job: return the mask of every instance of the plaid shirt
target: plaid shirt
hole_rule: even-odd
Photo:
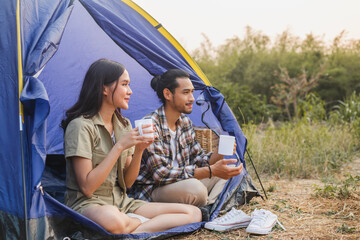
[[[195,140],[195,132],[190,118],[183,114],[180,117],[176,123],[177,127],[176,132],[176,158],[178,162],[178,167],[173,167],[173,159],[170,144],[171,138],[163,106],[143,118],[151,118],[155,125],[155,141],[143,153],[139,175],[136,181],[130,190],[130,195],[135,198],[151,201],[151,193],[157,186],[161,186],[194,177],[194,169],[197,167],[201,167],[208,166],[211,153],[206,154],[199,143]]]

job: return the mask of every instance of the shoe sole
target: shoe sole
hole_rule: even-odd
[[[275,226],[276,222],[269,228],[249,228],[249,226],[246,230],[247,233],[255,234],[264,235],[268,234],[273,230],[271,229]]]
[[[250,222],[249,220],[248,222],[244,222],[235,224],[223,225],[219,225],[213,226],[209,224],[205,224],[204,228],[208,229],[209,230],[213,230],[221,232],[235,229],[240,228],[244,228],[248,226]]]

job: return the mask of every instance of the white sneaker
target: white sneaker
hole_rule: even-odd
[[[126,215],[132,218],[136,218],[140,220],[141,221],[141,225],[142,224],[147,221],[149,220],[149,219],[143,216],[137,214],[131,213],[127,213]]]
[[[286,230],[281,224],[278,220],[277,216],[269,211],[267,210],[262,209],[258,210],[256,208],[252,214],[252,219],[250,223],[246,229],[246,232],[254,234],[269,234],[274,226],[275,226],[277,222],[284,230]]]
[[[224,215],[224,216],[217,218],[210,222],[207,222],[204,227],[210,230],[223,231],[240,228],[248,226],[251,220],[251,217],[244,213],[243,211],[232,208],[232,210]]]

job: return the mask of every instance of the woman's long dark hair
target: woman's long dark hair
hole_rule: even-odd
[[[154,91],[156,91],[158,97],[163,104],[167,103],[163,94],[163,90],[166,88],[168,89],[174,94],[175,90],[179,85],[176,79],[179,78],[190,78],[190,75],[185,71],[181,69],[171,69],[160,75],[158,75],[154,77],[151,81],[151,87],[152,87]]]
[[[91,118],[97,114],[100,110],[102,104],[103,98],[103,86],[109,86],[116,82],[112,97],[114,97],[114,93],[118,85],[118,80],[120,76],[125,72],[125,68],[122,64],[106,59],[99,59],[90,66],[85,76],[78,100],[71,108],[66,111],[66,118],[61,121],[61,126],[65,131],[70,121],[83,115],[86,118]],[[121,115],[119,107],[115,112],[115,113],[119,120],[125,125],[127,125],[125,118]]]

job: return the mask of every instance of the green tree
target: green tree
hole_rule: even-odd
[[[266,100],[259,95],[253,94],[247,86],[240,86],[239,84],[225,83],[220,86],[222,94],[224,95],[227,102],[231,108],[239,123],[255,123],[266,122],[271,114],[272,109],[267,105]]]
[[[280,106],[272,105],[273,86],[281,86],[286,87],[278,74],[279,66],[286,70],[289,76],[300,76],[305,72],[309,80],[320,72],[322,73],[317,80],[317,86],[306,91],[317,92],[319,97],[325,101],[326,110],[330,111],[332,106],[336,104],[338,100],[342,100],[350,96],[353,91],[360,92],[360,40],[345,40],[345,32],[340,33],[334,40],[332,45],[328,45],[319,37],[309,33],[303,40],[293,35],[287,30],[283,32],[272,42],[269,37],[260,31],[256,31],[247,26],[244,38],[234,37],[229,39],[223,44],[217,47],[213,46],[208,38],[204,34],[204,41],[199,48],[194,51],[192,55],[203,70],[213,85],[221,90],[229,88],[238,89],[231,94],[245,94],[241,91],[245,89],[255,96],[259,96],[259,99],[264,100],[272,119],[283,119],[279,112]],[[288,116],[297,116],[297,101],[288,100],[289,107]],[[247,111],[246,106],[242,105],[240,109]],[[233,99],[235,109],[237,100]],[[259,121],[256,115],[254,122]],[[277,88],[280,92],[285,89]],[[300,99],[305,96],[303,92]],[[279,109],[274,111],[274,106]],[[237,117],[242,120],[242,115]]]
[[[280,82],[271,87],[274,93],[274,94],[271,98],[272,102],[279,106],[284,107],[287,114],[289,121],[293,118],[290,109],[291,104],[293,108],[292,112],[296,121],[298,118],[298,101],[312,89],[316,87],[322,73],[321,71],[314,76],[308,77],[308,75],[304,69],[303,73],[297,77],[291,77],[286,69],[280,67],[280,72],[278,75]]]

